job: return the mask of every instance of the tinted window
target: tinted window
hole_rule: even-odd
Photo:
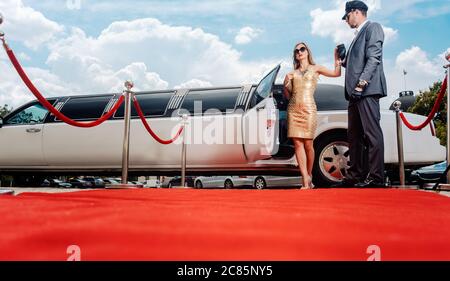
[[[348,106],[348,102],[345,98],[344,91],[344,87],[337,85],[319,84],[314,95],[315,102],[319,111],[338,110],[347,110]],[[277,102],[277,108],[281,111],[286,111],[288,106],[288,100],[285,99],[283,92],[283,85],[275,85],[273,90],[274,96]]]
[[[47,114],[48,111],[39,103],[37,103],[26,108],[10,116],[5,122],[5,124],[16,125],[30,124],[43,123]]]
[[[219,111],[223,113],[228,112],[226,111],[234,110],[237,99],[241,91],[241,88],[234,88],[230,89],[223,89],[201,90],[190,91],[185,98],[181,106],[181,109],[188,110],[190,114],[194,114],[194,110],[196,114],[200,114],[200,111],[203,115],[207,111],[213,113],[213,110]]]
[[[174,92],[165,92],[161,93],[157,93],[141,94],[135,95],[143,112],[145,116],[160,116],[165,114],[166,108]],[[122,103],[114,117],[123,118],[124,114],[124,105]],[[135,108],[132,104],[131,116],[138,116]]]
[[[335,110],[347,110],[348,106],[348,102],[345,98],[344,87],[337,85],[328,85],[318,85],[315,94],[315,99],[318,111]]]
[[[103,96],[101,97],[81,97],[71,98],[66,102],[61,110],[62,114],[63,114],[72,119],[78,120],[89,119],[97,119],[101,117],[106,106],[110,100],[112,96]]]
[[[268,74],[261,80],[252,97],[251,104],[250,102],[250,107],[253,107],[263,100],[267,97],[268,97],[271,92],[273,84],[278,73],[280,66],[278,66]]]

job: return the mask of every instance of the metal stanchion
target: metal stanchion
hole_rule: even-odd
[[[128,178],[129,156],[129,147],[130,131],[131,109],[131,96],[133,93],[131,90],[134,85],[132,81],[126,81],[125,84],[126,90],[124,90],[125,97],[124,124],[124,138],[123,142],[122,165],[122,183],[117,185],[111,185],[106,188],[118,189],[127,188],[137,188],[137,186],[133,184],[128,184]]]
[[[187,159],[186,155],[187,151],[186,137],[187,133],[188,117],[187,113],[182,115],[183,137],[182,143],[181,158],[181,179],[180,186],[176,186],[173,188],[187,188],[186,181],[186,163]]]
[[[447,111],[447,147],[446,145],[447,151],[447,155],[446,159],[447,161],[447,165],[449,165],[450,161],[450,123],[449,125],[450,117],[450,64],[447,64],[443,66],[446,70],[447,78],[447,103],[446,107]],[[446,177],[447,181],[443,184],[439,184],[439,190],[446,190],[446,191],[450,190],[450,172],[448,172]],[[450,63],[450,51],[447,51],[445,55],[446,60]]]
[[[13,195],[14,193],[14,191],[13,190],[3,189],[1,187],[1,183],[0,186],[0,195]],[[4,31],[3,33],[0,29],[0,40],[2,40],[4,45],[5,44],[7,43],[4,40]],[[3,22],[3,17],[1,13],[0,14],[0,26]]]
[[[402,121],[400,117],[400,112],[401,102],[399,101],[395,101],[393,105],[395,109],[396,115],[397,138],[398,157],[399,165],[399,171],[400,185],[401,187],[405,186],[405,178],[404,157],[403,144],[402,125]]]
[[[447,64],[443,67],[446,69],[447,75],[447,159],[447,166],[450,162],[450,128],[449,124],[450,118],[450,64]],[[450,61],[450,50],[446,52],[445,58],[446,58],[449,63]],[[447,184],[450,184],[450,173],[448,173],[447,176]]]
[[[447,114],[447,146],[446,144],[447,151],[446,162],[448,166],[450,162],[450,123],[449,125],[450,117],[450,64],[447,64],[443,66],[446,70],[447,82],[447,102],[446,106]],[[450,190],[450,171],[446,176],[446,183],[439,184],[439,190]],[[446,60],[450,63],[450,51],[447,51],[445,55]],[[426,188],[432,188],[436,185],[434,184],[427,184],[423,186]]]

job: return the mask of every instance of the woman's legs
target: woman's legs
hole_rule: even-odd
[[[310,188],[310,176],[308,172],[307,157],[306,151],[305,150],[305,146],[304,139],[297,138],[293,138],[293,142],[295,147],[295,152],[297,161],[299,166],[300,172],[302,176],[303,188]]]
[[[314,163],[315,153],[313,143],[313,139],[305,139],[304,141],[304,145],[306,154],[307,162],[307,168],[308,174],[312,179],[312,172]]]

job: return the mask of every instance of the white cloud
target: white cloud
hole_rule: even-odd
[[[115,22],[102,31],[98,38],[89,37],[80,29],[73,29],[70,36],[50,45],[50,53],[47,63],[52,72],[60,76],[63,81],[78,85],[80,90],[87,89],[94,91],[111,91],[111,85],[117,86],[116,78],[127,79],[134,75],[139,80],[134,82],[137,87],[148,89],[160,89],[182,84],[195,79],[215,85],[234,84],[250,80],[255,81],[254,73],[260,73],[261,63],[244,63],[240,61],[241,54],[216,36],[199,29],[183,26],[172,26],[164,24],[155,19],[148,18],[131,21],[125,21]],[[132,68],[129,62],[134,62]]]
[[[192,88],[196,88],[211,87],[213,86],[210,82],[197,79],[192,79],[188,81],[179,85],[175,86],[174,89]]]
[[[396,58],[395,63],[391,63],[389,66],[389,71],[390,93],[393,93],[395,99],[397,98],[399,92],[405,90],[405,83],[406,85],[406,90],[412,90],[417,95],[421,91],[427,90],[435,82],[439,80],[442,81],[445,77],[443,66],[445,63],[444,54],[441,54],[431,59],[429,55],[418,46],[412,46],[412,47],[401,52]],[[407,72],[406,76],[403,75],[403,69]]]
[[[430,60],[428,57],[427,53],[417,46],[413,46],[409,49],[405,50],[398,55],[396,59],[396,67],[399,69],[406,69],[410,75],[414,75],[413,74],[428,78],[429,77],[435,77],[442,73],[442,64],[438,64],[438,59]]]
[[[0,11],[4,17],[4,22],[1,26],[8,39],[15,40],[23,42],[26,46],[32,49],[36,49],[44,43],[54,38],[58,34],[62,32],[64,28],[57,23],[48,19],[41,13],[23,4],[22,0],[2,0],[0,3]]]
[[[255,29],[251,27],[247,26],[242,28],[241,28],[238,33],[235,37],[235,43],[238,44],[247,44],[249,43],[258,37],[263,31],[260,29]]]
[[[329,10],[315,9],[310,12],[310,16],[312,17],[311,28],[311,34],[326,38],[327,37],[331,37],[335,43],[343,43],[349,46],[354,37],[354,30],[350,29],[347,23],[341,19],[345,10],[345,1],[341,0],[337,0],[335,9]],[[382,26],[385,33],[385,42],[389,43],[397,37],[398,31],[390,27]],[[369,8],[369,18],[371,13],[376,13],[381,8],[381,4],[380,0],[374,0],[370,1],[365,1]]]
[[[191,27],[166,25],[155,19],[148,18],[131,21],[114,22],[101,32],[98,37],[89,37],[80,28],[73,28],[67,37],[46,43],[49,53],[46,63],[49,69],[25,68],[30,77],[44,96],[68,95],[94,93],[115,92],[123,90],[124,81],[132,79],[135,84],[134,90],[154,90],[178,87],[203,87],[257,82],[267,71],[276,65],[277,61],[242,62],[240,53],[214,35]],[[4,54],[0,54],[2,74],[5,73],[0,82],[0,104],[5,103],[16,106],[34,98],[23,85]],[[18,56],[22,63],[29,58],[25,53]]]

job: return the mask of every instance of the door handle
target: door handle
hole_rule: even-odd
[[[259,111],[265,109],[265,105],[264,105],[260,107],[257,107],[256,110]]]
[[[26,129],[26,132],[31,133],[37,133],[41,131],[41,129],[33,128],[30,128]]]

